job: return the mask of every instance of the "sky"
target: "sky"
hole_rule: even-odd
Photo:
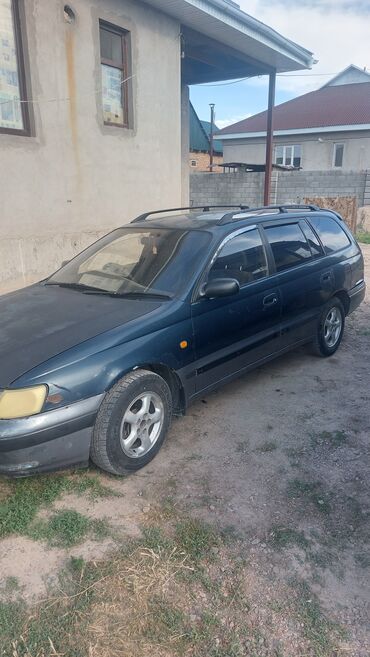
[[[370,71],[370,0],[239,0],[241,9],[312,52],[318,61],[310,71],[282,74],[277,77],[276,104],[286,101],[320,87],[351,63]],[[230,84],[192,86],[190,90],[191,101],[201,119],[209,119],[209,103],[215,103],[216,123],[220,129],[267,108],[268,78],[261,77]]]

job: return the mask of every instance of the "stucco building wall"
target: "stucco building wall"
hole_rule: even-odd
[[[181,81],[179,47],[179,23],[136,0],[74,0],[75,24],[64,22],[63,4],[44,0],[28,0],[24,2],[26,37],[25,49],[30,73],[30,96],[39,101],[32,104],[34,136],[28,137],[0,134],[1,218],[0,251],[0,288],[4,290],[20,286],[46,275],[100,235],[128,221],[137,214],[148,209],[181,204],[188,196],[188,157],[181,140],[181,94]],[[131,129],[103,125],[102,113],[99,18],[131,32],[133,121]]]
[[[349,171],[361,171],[370,168],[370,131],[355,131],[357,132],[319,133],[307,135],[285,136],[274,136],[274,145],[289,145],[300,144],[302,148],[302,166],[304,170],[311,171],[334,170],[333,161],[334,143],[344,144],[343,166],[338,170]],[[265,141],[261,138],[224,140],[224,162],[265,163]]]

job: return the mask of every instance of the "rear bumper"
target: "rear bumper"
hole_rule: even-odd
[[[350,303],[349,307],[348,314],[352,313],[362,302],[364,300],[366,291],[366,285],[365,281],[362,281],[349,291],[348,294],[350,299]]]
[[[27,474],[53,470],[79,464],[88,464],[91,439],[94,422],[103,394],[67,406],[30,417],[13,420],[0,420],[0,473],[16,476],[23,476]]]

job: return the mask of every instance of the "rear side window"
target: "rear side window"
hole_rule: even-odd
[[[350,244],[350,240],[344,230],[334,218],[323,216],[313,217],[309,217],[310,222],[318,234],[323,244],[326,253],[329,254],[346,247]]]
[[[305,221],[300,224],[304,234],[309,245],[313,256],[315,258],[323,255],[323,250],[318,239],[316,235],[309,224]]]
[[[275,261],[277,271],[280,272],[295,266],[301,264],[312,257],[311,250],[301,229],[298,223],[271,227],[265,227],[265,231],[272,250]]]

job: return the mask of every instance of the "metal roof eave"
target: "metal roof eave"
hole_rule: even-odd
[[[345,132],[370,130],[370,124],[355,124],[353,125],[342,125],[326,126],[307,128],[298,128],[292,129],[274,130],[274,136],[305,135],[305,134],[326,133]],[[226,140],[239,139],[261,138],[266,138],[266,130],[263,131],[222,134],[215,133],[215,138],[220,141]]]
[[[273,29],[242,11],[237,5],[226,0],[145,0],[146,3],[175,18],[185,25],[239,51],[244,54],[280,72],[311,68],[315,61],[311,52],[279,34]]]

